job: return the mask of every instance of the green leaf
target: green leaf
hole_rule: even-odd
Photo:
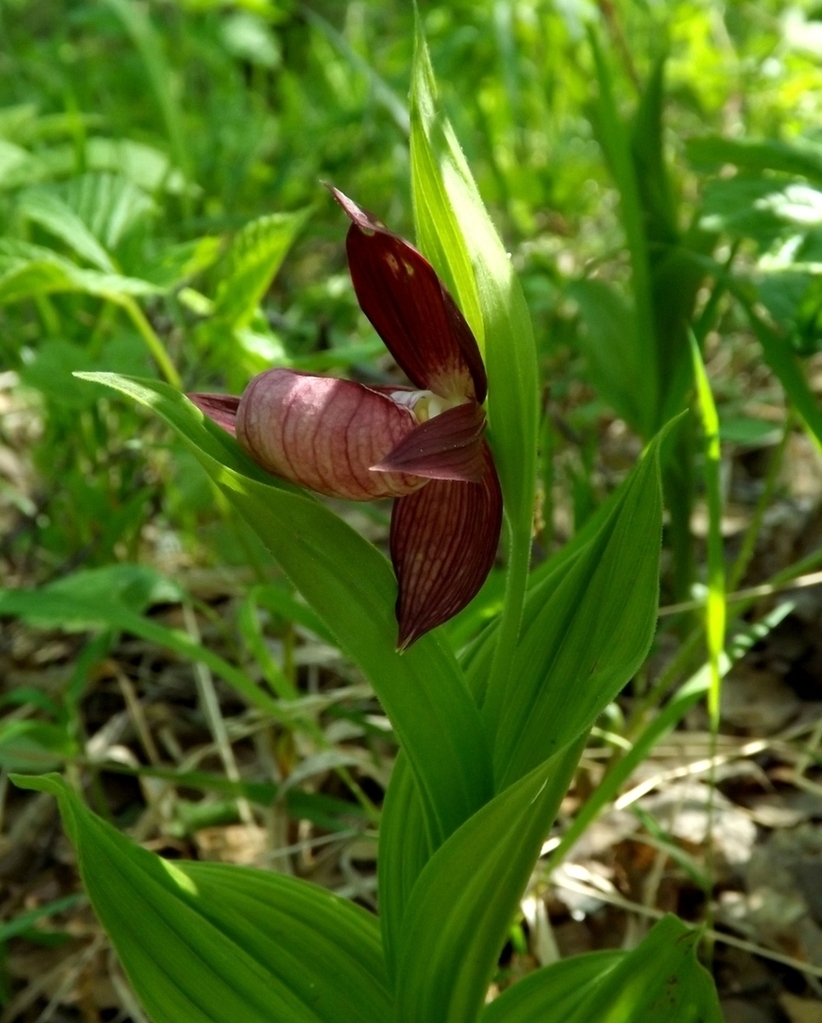
[[[130,981],[154,1023],[267,1023],[338,1023],[342,1019],[360,1023],[382,1023],[391,1017],[391,1000],[386,987],[377,920],[357,906],[309,883],[279,874],[217,864],[166,861],[136,845],[90,812],[57,775],[38,778],[15,777],[17,785],[51,793],[58,798],[65,826],[77,850],[80,872],[93,906],[112,941]]]
[[[214,310],[215,315],[235,328],[248,327],[260,302],[293,242],[312,212],[309,208],[295,213],[266,215],[251,221],[235,236],[221,266],[221,278],[216,292]]]
[[[645,411],[640,405],[637,384],[643,373],[640,350],[637,344],[637,329],[633,310],[615,288],[604,281],[590,279],[573,282],[568,289],[569,297],[577,302],[586,328],[579,336],[580,346],[588,361],[591,380],[602,398],[610,404],[614,411],[636,431],[642,434],[645,424]]]
[[[60,239],[80,257],[106,273],[116,273],[116,268],[111,257],[82,219],[55,191],[45,188],[39,188],[26,191],[21,196],[18,203],[18,215],[38,224],[50,233]]]
[[[0,305],[46,294],[64,292],[80,292],[122,303],[125,297],[157,294],[162,290],[146,281],[117,274],[79,268],[72,262],[50,249],[4,238],[0,243]]]
[[[692,930],[670,914],[659,921],[639,946],[629,953],[594,953],[551,965],[536,972],[506,991],[487,1008],[480,1018],[480,1023],[526,1023],[543,1018],[554,1023],[676,1023],[721,1023],[722,1016],[713,982],[695,956],[700,932]]]
[[[591,1019],[601,1023],[721,1023],[722,1016],[715,988],[709,974],[697,960],[696,949],[701,933],[688,927],[676,917],[669,915],[658,922],[639,946],[621,960],[603,979],[579,1007],[566,1018],[567,1023],[588,1023]]]
[[[577,764],[583,746],[580,741],[499,794],[474,815],[435,852],[419,876],[405,911],[397,959],[396,1001],[398,1018],[405,1023],[459,1023],[477,1018],[521,896]]]
[[[393,767],[380,818],[378,868],[378,890],[384,954],[389,978],[393,982],[396,976],[398,956],[404,930],[405,910],[418,877],[433,851],[427,837],[424,810],[408,759],[401,751]]]
[[[150,196],[140,187],[120,174],[90,172],[70,179],[63,187],[61,193],[66,203],[76,214],[106,249],[110,251],[115,250],[124,237],[138,224],[146,220],[156,207]]]
[[[65,727],[48,723],[30,720],[11,720],[0,723],[0,766],[7,771],[19,771],[36,772],[53,770],[61,765],[65,759],[77,753],[76,745],[69,736]]]
[[[616,798],[622,786],[639,766],[646,760],[652,750],[708,692],[711,680],[710,666],[706,664],[678,689],[665,706],[633,739],[631,747],[615,765],[611,765],[599,784],[576,814],[557,847],[553,851],[548,862],[549,870],[554,869],[601,811]],[[749,627],[734,636],[720,662],[723,675],[757,642],[761,642],[792,609],[794,604],[787,602],[778,606],[765,620]]]
[[[628,953],[621,951],[608,950],[573,956],[545,967],[530,974],[508,988],[484,1009],[478,1023],[532,1023],[543,1018],[558,1023],[565,1018],[590,995],[592,991]]]
[[[532,617],[524,631],[505,687],[490,689],[482,713],[495,735],[494,760],[497,789],[522,776],[589,727],[642,663],[655,631],[662,521],[662,505],[658,453],[662,434],[648,448],[615,507],[588,545],[560,573],[558,585],[547,584],[543,606],[530,609]]]
[[[433,633],[424,637],[403,655],[396,653],[395,582],[387,560],[324,505],[260,470],[242,451],[230,435],[213,424],[180,393],[159,382],[127,378],[111,374],[83,374],[84,378],[108,385],[154,410],[179,433],[213,480],[273,553],[290,579],[337,640],[342,650],[358,665],[374,687],[411,762],[424,804],[431,841],[436,847],[489,797],[490,791],[490,758],[480,717],[454,659]]]
[[[800,416],[818,447],[822,450],[822,414],[817,400],[807,381],[803,365],[792,350],[787,339],[771,327],[760,315],[742,288],[732,282],[731,288],[747,313],[752,328],[762,346],[765,360],[779,380],[788,398]]]
[[[594,58],[599,89],[596,111],[597,136],[620,194],[621,215],[631,260],[636,329],[637,363],[642,369],[635,383],[637,402],[643,418],[642,436],[648,439],[658,426],[660,394],[659,365],[654,319],[654,307],[648,244],[641,193],[628,130],[618,111],[613,93],[611,73],[603,54],[594,28],[588,25],[589,38]]]
[[[788,142],[775,140],[745,139],[734,140],[713,136],[690,139],[686,147],[688,156],[692,163],[704,169],[718,170],[727,163],[752,171],[768,170],[801,175],[813,181],[822,183],[822,145],[800,138]]]

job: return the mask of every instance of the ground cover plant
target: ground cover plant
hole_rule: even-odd
[[[813,865],[818,836],[819,492],[817,181],[813,99],[785,114],[799,83],[813,97],[813,11],[699,7],[448,5],[420,9],[442,93],[409,10],[351,5],[341,12],[268,4],[79,4],[55,22],[46,1],[18,4],[2,23],[12,75],[3,113],[2,310],[7,357],[2,615],[6,616],[0,765],[10,824],[3,855],[7,1019],[118,1012],[122,1018],[455,1019],[616,1018],[808,1018],[820,975]],[[139,1000],[134,998],[63,866],[74,862]],[[54,795],[76,850],[54,847]],[[350,229],[319,182],[338,185],[389,227],[338,192]],[[393,495],[394,507],[341,500]],[[723,1008],[698,957],[715,971]],[[115,993],[88,988],[106,975]]]

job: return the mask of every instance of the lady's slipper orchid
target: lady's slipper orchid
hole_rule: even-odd
[[[331,191],[352,222],[346,239],[349,269],[360,306],[414,387],[370,386],[278,368],[264,372],[251,380],[241,398],[206,394],[188,395],[209,417],[233,433],[246,452],[265,470],[325,495],[354,500],[396,498],[391,520],[390,552],[400,588],[396,607],[400,650],[460,611],[476,595],[494,562],[501,528],[502,500],[499,482],[484,432],[487,379],[477,343],[462,314],[427,260],[412,246],[336,189]]]

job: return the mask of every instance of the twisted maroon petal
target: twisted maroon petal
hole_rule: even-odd
[[[449,619],[465,607],[480,589],[495,560],[502,520],[502,497],[499,483],[488,444],[482,441],[484,468],[481,484],[445,480],[433,480],[417,492],[395,502],[391,521],[390,550],[399,585],[396,613],[399,625],[398,649],[405,649],[425,633]]]
[[[463,316],[431,265],[412,245],[386,228],[383,223],[333,187],[331,192],[352,221],[346,243],[351,276],[360,306],[402,369],[417,388],[431,390],[444,397],[463,397],[483,403],[487,390],[487,380],[483,362],[474,336]]]
[[[235,431],[235,424],[237,409],[241,398],[232,395],[201,393],[189,393],[185,396],[213,421],[233,435]]]
[[[485,425],[485,413],[476,402],[468,402],[445,411],[423,423],[404,437],[381,462],[371,467],[374,472],[401,472],[431,479],[450,480],[478,483],[482,480],[484,465],[482,436]]]

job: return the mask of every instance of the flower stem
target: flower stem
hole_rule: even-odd
[[[519,635],[530,564],[531,542],[530,529],[517,528],[509,519],[510,542],[508,570],[504,603],[497,642],[486,692],[491,705],[488,709],[493,718],[497,717],[504,705],[506,692],[510,681],[509,674]]]
[[[178,389],[182,389],[182,381],[165,348],[162,341],[156,333],[137,302],[131,296],[122,296],[118,298],[118,302],[127,313],[155,359],[163,375],[169,384]]]

